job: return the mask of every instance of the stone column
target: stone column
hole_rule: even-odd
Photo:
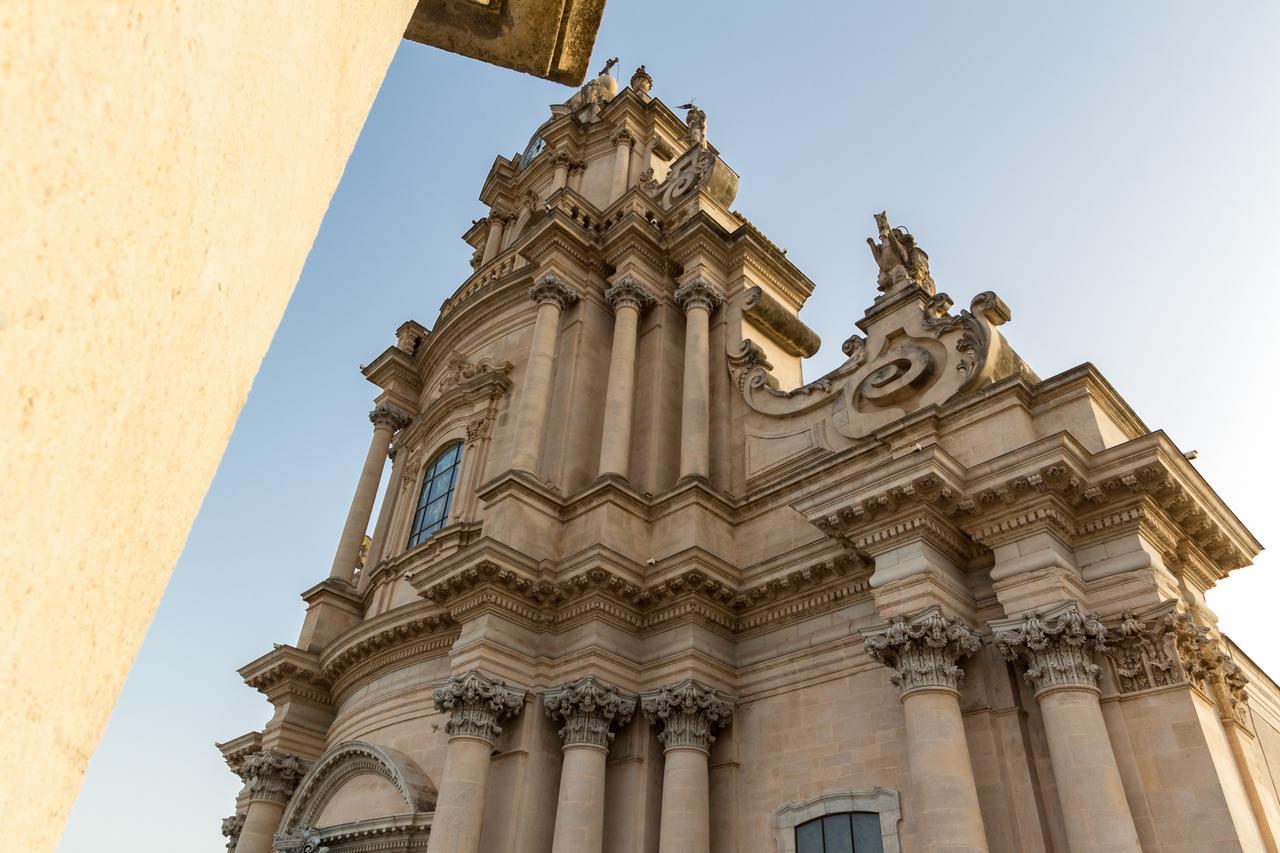
[[[932,606],[910,617],[895,616],[886,627],[863,634],[867,656],[893,670],[891,681],[899,688],[904,710],[909,767],[916,795],[917,841],[920,850],[946,850],[952,853],[986,853],[988,846],[959,703],[959,688],[965,675],[958,661],[980,650],[980,636],[958,618],[946,618],[939,606]]]
[[[641,696],[643,710],[651,722],[661,721],[663,730],[659,735],[665,758],[658,853],[710,853],[709,755],[714,730],[728,723],[733,711],[734,701],[690,678],[673,685]]]
[[[359,558],[360,547],[370,518],[385,460],[393,433],[407,425],[411,420],[410,415],[383,401],[368,415],[374,426],[373,436],[331,567],[330,578],[350,582]]]
[[[528,291],[529,296],[538,306],[528,360],[526,364],[513,441],[512,464],[514,468],[536,473],[542,446],[547,414],[549,407],[559,331],[559,320],[562,311],[577,300],[577,293],[553,273],[546,273]]]
[[[544,696],[546,711],[553,720],[563,720],[564,724],[559,733],[564,745],[552,853],[603,853],[606,763],[609,745],[614,737],[612,726],[622,727],[627,724],[635,710],[636,700],[590,676],[547,692]]]
[[[488,218],[489,222],[489,228],[481,261],[482,266],[492,260],[501,250],[502,239],[506,222],[511,217],[492,211]]]
[[[402,484],[404,466],[397,459],[399,448],[396,444],[388,449],[388,457],[392,462],[391,474],[383,496],[383,500],[361,576],[360,587],[364,588],[367,578],[371,572],[385,556],[390,525]]]
[[[500,722],[519,713],[523,707],[526,691],[486,677],[474,669],[461,676],[452,677],[432,692],[436,708],[451,715],[446,727],[449,744],[441,779],[427,853],[475,853],[479,847],[487,782],[493,745],[502,730]]]
[[[709,410],[710,398],[709,353],[709,320],[711,312],[724,300],[718,288],[696,275],[675,291],[675,299],[686,315],[680,457],[680,477],[706,477],[709,472]]]
[[[278,831],[285,808],[298,783],[305,774],[306,766],[303,761],[294,755],[267,749],[248,756],[239,771],[249,790],[249,802],[235,847],[236,853],[271,853],[274,833]]]
[[[638,321],[642,312],[654,302],[654,298],[644,286],[629,274],[625,274],[616,284],[605,291],[605,297],[615,312],[615,322],[605,403],[605,411],[599,468],[599,475],[615,474],[624,478],[628,477],[635,378],[635,367]]]
[[[1115,853],[1141,850],[1099,701],[1098,678],[1100,670],[1092,661],[1093,652],[1104,647],[1107,632],[1094,613],[1082,611],[1073,600],[1046,611],[991,623],[996,646],[1007,659],[1021,661],[1041,709],[1053,772],[1071,853]]]
[[[615,158],[609,203],[616,201],[626,191],[630,168],[631,150],[635,140],[634,136],[626,127],[620,127],[615,131],[610,140],[615,146]]]

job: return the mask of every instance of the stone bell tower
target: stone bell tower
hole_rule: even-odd
[[[732,205],[739,181],[708,137],[706,112],[689,103],[682,118],[652,95],[653,79],[642,66],[621,89],[610,64],[540,125],[521,154],[497,158],[480,192],[491,213],[466,231],[474,268],[428,328],[410,320],[364,373],[376,387],[372,440],[328,578],[307,591],[303,633],[240,670],[276,709],[267,726],[219,746],[245,786],[224,828],[236,852],[422,850],[432,853],[891,853],[903,850],[1025,851],[1274,850],[1280,805],[1269,767],[1280,763],[1280,693],[1218,630],[1203,594],[1261,547],[1164,434],[1150,430],[1090,364],[1042,380],[1003,336],[1012,311],[989,290],[955,313],[916,237],[880,213],[870,247],[878,270],[837,369],[806,384],[801,364],[821,343],[798,315],[815,285]],[[392,460],[381,511],[360,557],[388,455]]]

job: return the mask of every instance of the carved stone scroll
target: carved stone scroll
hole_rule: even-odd
[[[1034,612],[1023,617],[992,622],[993,638],[998,649],[1009,660],[1022,662],[1025,667],[1024,677],[1037,692],[1060,687],[1097,689],[1100,668],[1093,662],[1093,652],[1106,649],[1107,631],[1094,613],[1082,609],[1072,600],[1045,612]]]
[[[451,737],[472,737],[494,742],[502,731],[500,722],[519,713],[523,706],[526,690],[509,686],[503,681],[488,678],[474,669],[461,676],[451,677],[432,692],[436,708],[451,715],[446,727],[446,733]]]
[[[558,731],[565,746],[586,745],[607,748],[614,737],[613,728],[625,726],[631,719],[636,707],[636,699],[623,693],[591,676],[544,693],[544,703],[547,714],[553,720],[563,720],[564,726]]]
[[[251,799],[287,803],[292,796],[298,783],[306,773],[307,765],[303,760],[292,754],[267,749],[248,756],[241,766],[240,774],[246,784]]]

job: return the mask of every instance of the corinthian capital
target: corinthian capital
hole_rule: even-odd
[[[369,418],[376,428],[383,427],[387,428],[394,432],[408,426],[412,419],[410,415],[386,401],[377,404],[369,414]]]
[[[528,291],[529,298],[537,304],[556,304],[562,311],[578,300],[578,295],[576,291],[553,273],[548,272],[538,279]]]
[[[915,690],[937,688],[958,691],[965,674],[958,662],[981,648],[980,635],[958,618],[946,618],[939,607],[933,606],[910,617],[896,615],[886,626],[864,633],[864,647],[869,657],[892,670],[891,680],[903,696]]]
[[[565,725],[558,731],[565,745],[587,745],[607,748],[614,737],[612,726],[622,727],[630,721],[636,706],[636,699],[623,693],[591,676],[589,676],[544,693],[544,701],[547,714],[553,720],[562,719]]]
[[[719,288],[705,279],[700,275],[695,275],[676,290],[674,295],[677,303],[683,311],[687,312],[696,307],[703,307],[710,313],[725,299]]]
[[[628,273],[623,275],[617,283],[605,290],[605,299],[615,312],[620,308],[626,306],[635,307],[637,311],[642,312],[654,303],[655,299],[649,290],[643,284]]]
[[[432,691],[436,710],[450,713],[450,719],[446,725],[446,733],[451,737],[476,737],[493,743],[502,732],[501,721],[517,715],[523,706],[526,691],[509,685],[500,680],[490,679],[475,670],[471,670],[461,676],[452,677]]]
[[[733,714],[734,700],[691,679],[686,679],[676,684],[643,694],[641,698],[642,708],[651,722],[661,721],[663,729],[658,738],[666,749],[689,747],[708,751],[714,740],[714,731],[727,724]]]
[[[234,851],[245,822],[246,815],[243,812],[223,819],[221,826],[222,835],[228,838],[226,845],[227,851]]]
[[[241,777],[245,782],[252,800],[268,800],[285,803],[290,799],[298,783],[305,774],[307,766],[298,756],[269,749],[251,754],[245,758],[240,770]]]
[[[633,146],[636,140],[634,135],[627,127],[618,127],[610,137],[610,142],[615,146],[625,145],[629,147]]]
[[[1081,610],[1076,602],[1070,601],[1046,611],[1038,611],[1019,618],[990,622],[996,647],[1008,660],[1024,662],[1026,681],[1038,692],[1057,687],[1081,687],[1096,689],[1100,669],[1093,661],[1093,652],[1106,650],[1107,631],[1095,613]]]

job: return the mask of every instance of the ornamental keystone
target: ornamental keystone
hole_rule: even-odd
[[[529,298],[537,304],[556,304],[562,311],[578,300],[578,293],[554,273],[548,272],[538,279],[528,290]]]
[[[636,699],[621,692],[593,676],[589,676],[546,692],[544,696],[545,711],[552,720],[563,719],[564,725],[558,732],[565,746],[586,745],[607,748],[614,737],[612,726],[620,728],[630,722],[636,706]]]
[[[1002,654],[1011,661],[1022,661],[1026,668],[1024,678],[1038,692],[1059,687],[1097,689],[1100,668],[1092,661],[1093,652],[1106,650],[1107,631],[1095,613],[1081,610],[1077,602],[1069,601],[1046,611],[1036,611],[1021,617],[990,622],[995,643]]]
[[[642,708],[651,722],[661,721],[664,727],[658,738],[666,749],[686,747],[708,751],[715,738],[713,732],[730,721],[736,701],[692,679],[686,679],[673,685],[643,694],[641,698]]]
[[[444,730],[451,737],[474,737],[493,743],[502,732],[501,721],[514,716],[522,709],[527,690],[510,686],[500,680],[490,679],[476,670],[470,670],[463,675],[451,677],[432,692],[436,709],[452,714]]]
[[[964,678],[964,672],[957,662],[981,649],[981,636],[957,617],[947,618],[936,604],[913,615],[893,617],[886,626],[863,633],[865,651],[871,659],[893,670],[890,678],[903,697],[914,691],[928,689],[959,690]]]

